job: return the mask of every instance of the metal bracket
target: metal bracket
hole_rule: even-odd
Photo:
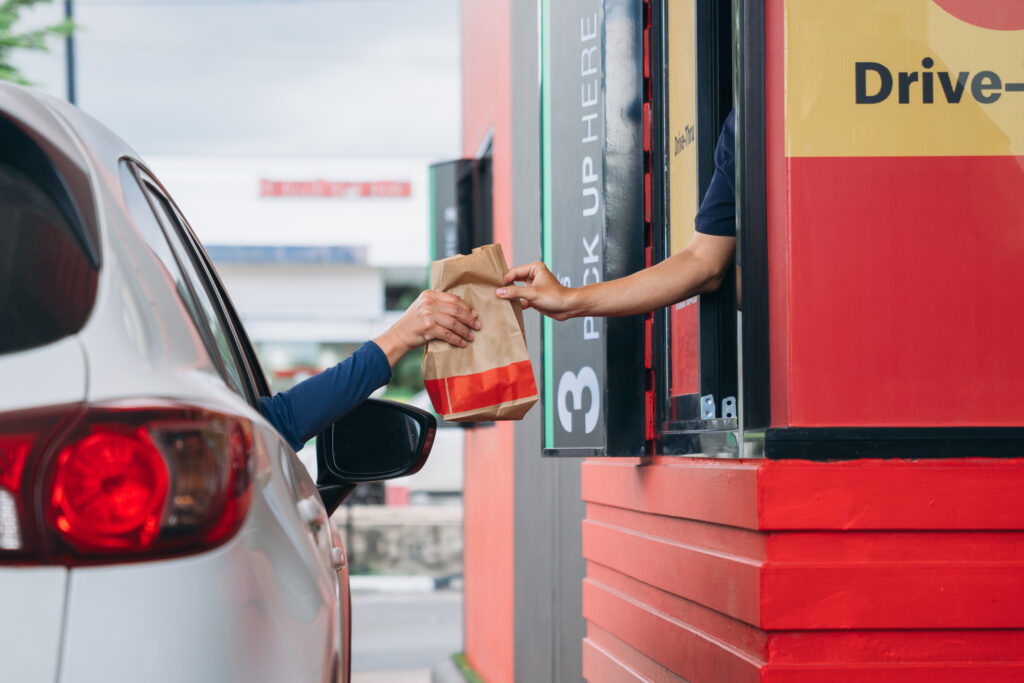
[[[730,418],[737,418],[736,399],[734,396],[730,396],[723,399],[722,406],[722,417],[727,419]]]
[[[714,396],[710,394],[706,395],[700,397],[701,415],[701,419],[705,420],[714,419],[716,418],[716,408]]]

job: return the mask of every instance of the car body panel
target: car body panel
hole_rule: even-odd
[[[277,477],[266,476],[244,525],[230,542],[212,551],[177,559],[72,569],[69,584],[61,682],[133,683],[139,681],[155,683],[242,681],[328,681],[333,660],[326,639],[333,638],[332,625],[336,608],[335,585],[311,551],[312,540],[296,532],[295,520],[283,523],[294,510]]]
[[[86,364],[83,350],[77,338],[71,337],[46,346],[15,353],[0,355],[0,386],[6,389],[0,392],[0,412],[30,409],[37,407],[80,403],[85,399],[87,386]]]
[[[63,567],[0,567],[0,649],[2,653],[2,680],[23,683],[52,683],[56,680],[59,658],[61,631],[68,571]]]

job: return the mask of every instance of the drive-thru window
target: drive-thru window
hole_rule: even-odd
[[[495,2],[464,17],[468,64],[488,53],[473,35],[510,11],[507,81],[466,80],[464,119],[474,131],[494,126],[494,238],[518,245],[513,262],[542,258],[562,283],[574,286],[625,276],[674,254],[689,241],[697,206],[712,176],[714,147],[728,112],[735,111],[737,249],[734,267],[720,289],[645,316],[540,321],[530,352],[539,362],[543,411],[513,429],[477,430],[467,440],[467,526],[501,519],[508,545],[476,543],[467,531],[467,585],[490,589],[466,596],[468,636],[467,659],[493,680],[552,680],[792,681],[823,680],[1011,680],[1024,670],[1024,556],[1015,550],[1024,511],[1024,326],[1015,312],[1024,309],[1024,69],[1021,65],[1024,17],[1019,3],[948,0],[632,0],[545,0],[537,10]],[[490,88],[511,92],[511,115],[494,115],[483,105]],[[484,612],[494,594],[512,595],[498,627],[490,631]],[[475,503],[472,492],[487,489],[489,500]],[[536,63],[529,48],[540,25]],[[516,487],[495,484],[509,471]]]

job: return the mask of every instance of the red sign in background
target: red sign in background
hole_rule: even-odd
[[[332,198],[349,199],[378,198],[407,198],[411,196],[411,183],[407,181],[327,181],[323,180],[305,181],[280,181],[260,178],[260,197]]]

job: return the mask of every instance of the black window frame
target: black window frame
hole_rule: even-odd
[[[251,342],[218,273],[200,241],[174,201],[165,193],[167,199],[176,216],[186,244],[189,248],[199,270],[205,277],[225,328],[231,336],[234,349],[238,353],[255,398],[254,405],[258,405],[258,398],[272,396],[270,387]]]
[[[736,26],[740,36],[750,36],[749,40],[736,40],[736,62],[734,90],[736,94],[737,172],[737,252],[741,257],[742,312],[740,342],[743,363],[740,381],[741,429],[744,441],[754,444],[753,453],[764,453],[764,434],[771,424],[769,297],[767,230],[766,27],[766,10],[764,1],[733,0]]]
[[[153,203],[154,200],[142,176],[143,170],[132,160],[125,158],[120,161],[121,168],[125,170],[128,177],[122,177],[122,183],[133,181],[145,205],[139,208],[148,212],[148,218],[152,220],[159,234],[154,239],[162,240],[162,246],[166,247],[166,254],[159,253],[158,248],[150,242],[146,235],[142,235],[148,246],[166,268],[173,267],[185,290],[176,287],[178,296],[187,299],[182,301],[186,314],[200,337],[207,354],[221,379],[235,392],[233,383],[217,348],[215,339],[204,316],[194,290],[195,285],[190,279],[183,268],[177,253],[171,244],[158,209]],[[134,222],[142,218],[133,214],[129,205],[129,212]],[[176,275],[171,273],[172,278]]]
[[[699,295],[699,393],[673,397],[671,391],[671,324],[669,307],[655,312],[653,344],[656,351],[655,374],[655,433],[657,453],[671,455],[735,454],[741,409],[736,285],[737,271],[734,259],[716,292]],[[694,32],[696,63],[697,168],[698,198],[703,197],[715,172],[714,152],[724,122],[734,104],[734,91],[738,62],[734,65],[734,7],[731,0],[695,0]],[[668,0],[651,0],[652,108],[652,150],[657,155],[652,166],[652,249],[654,261],[664,260],[669,254],[668,196],[670,179],[668,171],[671,133],[668,129],[668,13]],[[715,418],[702,418],[701,398],[708,395],[714,396]],[[722,418],[724,399],[733,399],[737,417]],[[737,220],[739,224],[741,200],[737,196]],[[737,256],[741,252],[739,235],[737,231]]]
[[[201,263],[202,268],[216,292],[217,297],[229,331],[235,342],[236,349],[241,352],[248,378],[257,397],[270,397],[272,393],[270,387],[251,342],[212,262],[205,250],[187,223],[183,223],[195,255]]]
[[[227,338],[229,351],[239,371],[238,381],[241,386],[241,397],[254,408],[258,408],[260,395],[269,395],[264,377],[253,372],[251,361],[247,356],[252,352],[241,344],[236,328],[237,318],[232,310],[228,315],[225,303],[226,295],[218,278],[211,277],[212,267],[207,266],[206,257],[183,215],[170,195],[149,169],[136,159],[125,158],[121,160],[130,169],[168,243],[171,252],[194,301],[200,307],[196,287],[202,287]],[[234,390],[234,382],[222,356],[213,334],[205,317],[190,315],[201,335],[208,352],[220,375],[227,385]],[[178,250],[174,248],[173,241],[177,237],[200,282],[193,282],[180,260]],[[161,216],[165,209],[153,205],[153,201],[161,201],[169,211],[169,217],[175,225],[167,226]]]

